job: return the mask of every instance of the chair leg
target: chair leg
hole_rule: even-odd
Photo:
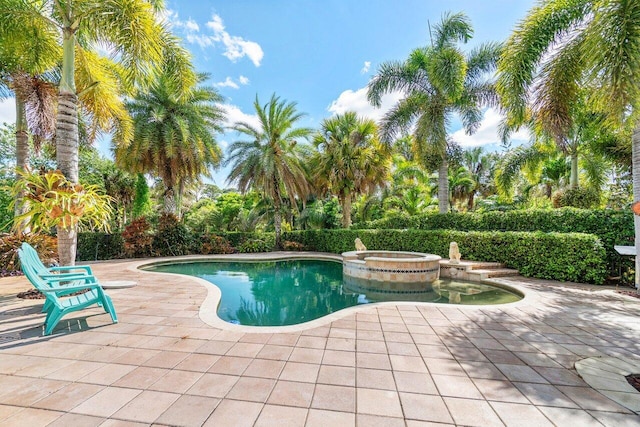
[[[43,307],[41,313],[45,313],[49,311],[51,304],[51,303],[48,299],[44,301]]]
[[[114,323],[118,323],[118,321],[116,313],[115,308],[111,299],[108,295],[104,294],[103,295],[103,307],[105,310],[105,312],[109,313]]]
[[[45,331],[44,335],[50,335],[62,317],[64,313],[55,307],[49,314],[45,322]]]

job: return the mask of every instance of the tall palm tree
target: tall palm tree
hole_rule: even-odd
[[[499,65],[500,74],[498,87],[507,115],[508,125],[515,126],[527,120],[531,88],[536,84],[555,89],[546,91],[550,97],[539,109],[553,111],[557,129],[566,129],[570,123],[570,112],[568,108],[577,98],[581,86],[588,85],[592,92],[591,102],[594,107],[599,107],[613,122],[634,127],[632,139],[633,189],[634,201],[640,201],[640,88],[640,32],[637,24],[640,20],[640,2],[625,0],[546,0],[537,4],[519,24],[507,43]],[[635,236],[635,246],[640,249],[640,216],[634,214]],[[636,287],[640,289],[640,256],[636,256]]]
[[[6,34],[34,27],[44,28],[62,42],[61,75],[59,84],[58,107],[56,122],[56,156],[58,167],[71,182],[78,182],[78,153],[79,141],[78,120],[80,88],[75,84],[82,78],[76,74],[76,69],[87,63],[105,61],[90,50],[99,45],[108,47],[113,58],[118,58],[120,65],[117,71],[123,83],[131,89],[134,82],[150,75],[154,65],[163,62],[184,73],[183,81],[190,75],[190,63],[177,47],[175,39],[170,37],[157,16],[163,2],[155,0],[124,0],[102,1],[67,0],[0,0],[0,34]],[[66,265],[75,263],[76,230],[58,227],[58,248],[61,263]],[[96,94],[100,92],[106,94],[113,93],[114,87],[94,79],[88,73],[90,83],[84,90]],[[108,98],[93,96],[97,102]],[[101,85],[105,90],[97,89]]]
[[[115,152],[117,164],[133,173],[149,173],[161,179],[164,185],[163,198],[163,208],[166,213],[179,214],[178,201],[185,184],[196,181],[202,176],[209,176],[209,168],[216,168],[220,163],[222,154],[213,134],[222,131],[224,113],[217,104],[223,100],[214,88],[199,86],[195,87],[185,94],[177,91],[169,81],[169,76],[161,74],[147,92],[139,94],[126,105],[133,119],[134,136],[131,141],[116,141]],[[199,75],[199,82],[206,80],[206,75]]]
[[[448,196],[447,128],[454,113],[459,113],[466,133],[474,133],[482,118],[481,106],[496,104],[493,85],[488,76],[493,70],[499,55],[500,46],[495,43],[482,44],[466,54],[458,46],[459,42],[466,43],[472,36],[473,31],[468,18],[462,13],[444,15],[440,23],[434,27],[431,46],[415,49],[405,62],[389,62],[382,64],[377,74],[368,84],[368,99],[374,106],[380,106],[384,94],[400,90],[404,96],[384,117],[381,124],[383,141],[390,142],[398,132],[413,126],[417,153],[423,159],[429,156],[436,157],[439,163],[438,172],[438,188],[439,210],[442,214],[448,211]]]
[[[482,147],[477,147],[463,151],[463,163],[469,172],[474,183],[472,190],[468,194],[467,208],[470,212],[475,206],[475,199],[476,195],[480,195],[487,196],[495,192],[495,188],[492,183],[493,179],[493,174],[498,155],[494,154],[488,154],[484,152]]]
[[[385,183],[389,172],[390,163],[388,150],[378,141],[377,128],[374,120],[359,118],[355,112],[348,112],[323,120],[320,131],[314,136],[313,143],[317,151],[313,155],[311,161],[311,168],[314,182],[318,188],[324,189],[328,193],[337,196],[341,206],[343,215],[342,225],[345,229],[351,226],[351,211],[353,199],[364,193],[370,192]]]
[[[283,100],[273,94],[268,102],[261,106],[257,96],[253,104],[260,123],[258,128],[242,121],[235,124],[232,129],[249,138],[234,142],[229,148],[229,155],[225,163],[232,166],[227,182],[237,184],[238,189],[243,192],[252,189],[262,192],[264,196],[272,201],[274,212],[275,243],[278,250],[282,247],[281,236],[283,199],[288,196],[292,206],[296,206],[295,197],[305,198],[311,190],[306,171],[301,160],[298,142],[309,137],[312,129],[296,126],[304,114],[296,111],[296,103]]]

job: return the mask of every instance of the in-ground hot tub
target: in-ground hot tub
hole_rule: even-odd
[[[343,253],[343,274],[345,282],[354,282],[375,290],[391,292],[417,292],[430,290],[432,283],[439,279],[441,257],[437,255],[413,252],[367,250],[365,251],[355,251]]]

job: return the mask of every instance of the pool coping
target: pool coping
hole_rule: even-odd
[[[169,262],[180,263],[215,261],[270,261],[304,259],[324,260],[342,262],[342,256],[337,254],[314,252],[269,252],[267,253],[209,255],[194,255],[140,260],[129,265],[126,270],[147,274],[155,274],[170,275],[184,279],[191,280],[205,287],[208,291],[207,296],[200,306],[199,316],[202,321],[213,327],[231,332],[244,333],[294,333],[326,326],[335,321],[372,307],[409,306],[422,306],[451,307],[451,304],[427,302],[403,301],[391,301],[363,304],[345,308],[316,319],[295,325],[277,326],[249,326],[230,323],[217,316],[217,309],[221,299],[221,291],[216,285],[203,279],[185,274],[148,271],[141,268]],[[535,291],[513,284],[514,277],[507,278],[492,278],[483,280],[477,283],[484,283],[504,289],[514,291],[523,297],[518,301],[501,304],[456,305],[455,308],[465,310],[482,310],[493,309],[497,307],[516,307],[520,305],[535,303],[538,298]]]

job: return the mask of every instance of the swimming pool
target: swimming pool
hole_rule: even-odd
[[[363,282],[343,282],[342,262],[304,259],[296,260],[250,262],[204,261],[158,264],[145,267],[147,271],[175,273],[190,275],[209,281],[219,287],[222,295],[217,313],[220,318],[231,323],[256,326],[280,326],[297,324],[316,319],[345,308],[362,304],[385,301],[408,301],[462,304],[501,304],[520,300],[521,296],[507,290],[479,283],[444,280],[437,281],[429,291],[405,293],[382,293],[375,290],[369,290]]]

